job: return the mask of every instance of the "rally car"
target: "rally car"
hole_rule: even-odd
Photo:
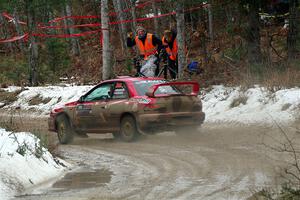
[[[200,98],[198,98],[199,86],[197,82],[190,81],[182,82],[170,82],[161,78],[133,77],[121,77],[119,78],[104,81],[94,87],[84,95],[80,97],[78,101],[67,103],[64,106],[53,109],[48,120],[49,130],[57,133],[60,144],[70,143],[76,133],[112,133],[115,138],[120,138],[124,141],[129,142],[136,140],[140,134],[152,134],[164,131],[176,131],[187,132],[188,130],[194,130],[202,124],[206,116],[202,110],[202,104]]]

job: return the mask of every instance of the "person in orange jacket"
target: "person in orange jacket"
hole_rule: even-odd
[[[177,34],[176,31],[172,30],[166,30],[164,31],[164,35],[162,38],[163,47],[164,47],[168,55],[168,62],[169,72],[172,79],[176,79],[178,71],[178,47],[176,38]]]
[[[162,48],[162,41],[157,37],[153,34],[147,32],[146,29],[141,26],[137,26],[136,31],[136,35],[134,38],[134,34],[131,32],[130,31],[127,35],[127,45],[128,47],[132,47],[136,45],[138,47],[140,54],[141,57],[145,60],[147,60],[150,55],[154,55],[158,58],[159,57],[159,53]],[[157,75],[159,71],[158,62],[156,63],[157,69],[156,67],[155,75]]]

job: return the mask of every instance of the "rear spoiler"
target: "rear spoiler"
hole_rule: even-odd
[[[146,93],[147,96],[151,97],[155,97],[155,93],[158,88],[162,86],[181,85],[191,85],[193,86],[193,90],[192,91],[189,95],[193,96],[197,96],[199,92],[199,84],[197,82],[193,81],[186,81],[184,82],[170,82],[158,84],[151,86]]]

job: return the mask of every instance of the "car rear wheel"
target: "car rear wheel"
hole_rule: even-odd
[[[120,136],[123,141],[127,142],[131,142],[137,139],[140,134],[139,133],[137,129],[136,123],[134,118],[130,116],[124,116],[121,121]]]
[[[69,121],[65,116],[62,115],[57,117],[57,133],[59,141],[62,144],[67,144],[73,141],[73,137],[74,137],[73,131],[71,125]]]

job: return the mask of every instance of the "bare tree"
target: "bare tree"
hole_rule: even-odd
[[[185,49],[185,34],[184,36],[185,30],[184,14],[183,10],[184,6],[184,2],[185,1],[181,0],[177,2],[176,11],[177,29],[177,33],[178,51],[178,78],[181,78],[183,74],[183,69],[186,64]]]
[[[125,18],[123,10],[124,6],[123,5],[124,1],[120,0],[113,0],[114,8],[117,14],[117,17],[119,21],[121,21],[125,20]],[[124,53],[124,49],[126,49],[126,40],[127,28],[125,23],[122,23],[118,25],[119,27],[119,32],[121,43],[122,49]]]
[[[208,10],[208,23],[209,31],[209,35],[211,42],[213,39],[213,21],[212,8],[211,3],[209,3],[207,8]]]
[[[283,137],[284,138],[279,140],[274,137],[274,133],[271,134],[273,135],[265,135],[272,139],[272,145],[268,144],[267,145],[264,141],[263,143],[265,146],[273,150],[281,153],[285,153],[287,155],[291,158],[287,163],[287,166],[283,168],[284,173],[286,173],[282,175],[293,185],[300,185],[300,153],[299,144],[296,143],[292,138],[291,133],[287,132],[281,125],[272,118],[273,121],[276,127],[278,128],[279,132]],[[296,132],[295,134],[297,134],[297,131]]]
[[[289,28],[287,40],[288,54],[288,59],[293,59],[296,57],[297,51],[297,39],[299,32],[298,26],[297,24],[299,20],[298,6],[299,6],[298,0],[289,0],[289,14],[290,12],[289,19]]]
[[[11,37],[8,31],[7,32],[8,28],[7,30],[7,24],[5,20],[4,20],[2,15],[0,13],[0,24],[3,28],[0,29],[1,38],[9,38]],[[12,44],[10,43],[5,43],[5,46],[11,51],[9,52],[13,52]]]
[[[248,6],[249,6],[248,15],[248,27],[246,41],[247,39],[248,46],[247,44],[248,50],[248,59],[249,63],[261,63],[262,61],[262,55],[260,45],[260,36],[259,17],[259,3],[261,3],[257,0],[253,0],[255,1],[249,1]]]
[[[102,58],[103,62],[102,71],[102,79],[105,80],[109,79],[111,74],[111,66],[110,68],[111,60],[111,54],[109,42],[109,29],[108,22],[109,24],[108,7],[108,0],[101,0],[101,24],[103,40],[103,45]]]
[[[136,20],[136,11],[135,6],[136,0],[131,0],[130,3],[131,3],[130,7],[131,9],[131,13],[133,21],[132,26],[132,30],[135,30],[137,25]]]
[[[158,18],[154,18],[154,31],[155,29],[154,33],[158,36],[159,34],[159,29],[160,31],[159,27],[159,23]],[[157,16],[158,14],[158,12],[155,1],[153,1],[152,4],[152,10],[154,15]]]
[[[19,23],[19,19],[18,14],[15,8],[14,11],[13,16],[14,18],[13,23],[14,23],[16,30],[18,36],[19,34],[19,36],[24,34],[24,33],[21,28]],[[18,41],[21,51],[25,51],[24,46],[23,40],[20,40]]]
[[[70,39],[71,43],[71,51],[73,55],[78,56],[80,55],[80,47],[79,42],[77,38],[72,38]],[[70,1],[66,1],[65,9],[67,16],[72,16],[71,2]],[[66,22],[67,26],[71,26],[75,24],[74,23],[73,20],[69,18],[69,19],[66,20]],[[67,29],[69,34],[73,34],[75,33],[74,28],[70,27]]]
[[[34,33],[36,29],[36,15],[33,2],[31,1],[33,0],[26,0],[26,5],[27,17],[28,23],[27,21],[28,26],[29,42],[29,59],[30,73],[29,82],[31,86],[37,86],[38,84],[37,76],[38,60],[39,53],[38,51],[38,47],[36,42],[36,38],[31,34]]]

